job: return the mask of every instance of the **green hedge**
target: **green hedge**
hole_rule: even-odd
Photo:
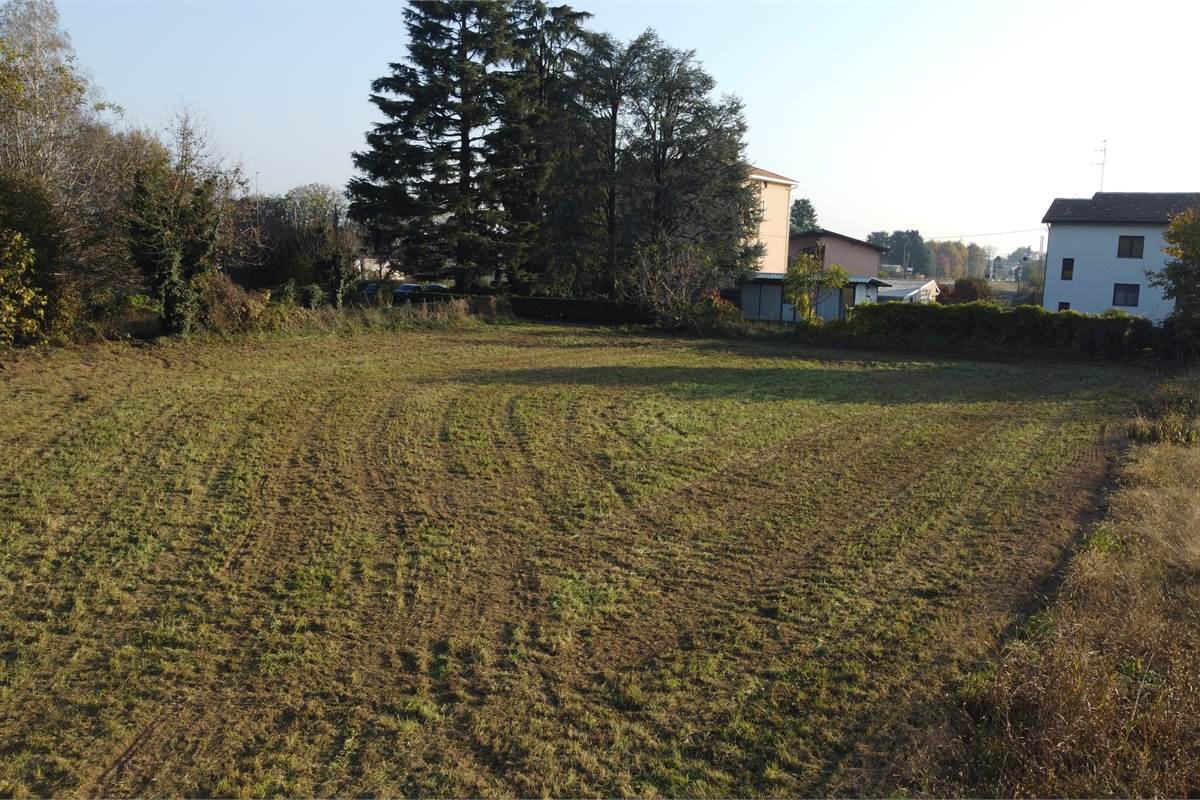
[[[846,319],[823,326],[822,337],[859,344],[931,351],[1012,354],[1073,354],[1090,357],[1128,358],[1163,353],[1164,335],[1145,319],[1122,313],[1091,315],[1068,311],[1051,312],[1037,306],[1004,307],[986,303],[951,305],[904,303],[881,303],[857,306]]]
[[[627,324],[646,324],[654,321],[636,305],[601,299],[526,297],[512,296],[510,300],[513,314],[526,318],[612,325]]]

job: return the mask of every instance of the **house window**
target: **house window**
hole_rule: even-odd
[[[1057,305],[1057,311],[1066,311],[1070,310],[1070,302],[1064,301],[1060,301]]]
[[[1061,275],[1061,280],[1066,281],[1072,280],[1073,278],[1074,258],[1062,258]]]
[[[1119,236],[1118,249],[1118,258],[1132,258],[1141,259],[1143,256],[1144,240],[1144,236]]]
[[[1140,286],[1139,284],[1128,284],[1118,283],[1114,285],[1113,302],[1113,306],[1135,307],[1138,306]]]

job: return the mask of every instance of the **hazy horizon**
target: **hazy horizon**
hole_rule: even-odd
[[[723,93],[739,95],[746,103],[749,160],[800,182],[795,197],[811,198],[823,227],[861,238],[873,230],[918,228],[926,238],[963,238],[1005,253],[1020,245],[1038,246],[1042,216],[1054,196],[1089,196],[1100,188],[1100,141],[1108,140],[1105,191],[1200,191],[1200,160],[1193,145],[1200,113],[1186,86],[1171,86],[1194,72],[1189,39],[1200,26],[1200,4],[1141,3],[1137,7],[1075,2],[946,3],[607,2],[573,4],[594,14],[589,26],[628,39],[652,27],[672,46],[695,50]],[[342,187],[352,173],[350,156],[377,115],[367,100],[370,82],[406,53],[401,3],[261,2],[62,2],[58,6],[82,65],[108,100],[124,107],[126,124],[159,129],[183,102],[208,122],[220,146],[264,192],[276,193],[311,181]]]

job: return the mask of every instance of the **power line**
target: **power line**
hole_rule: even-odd
[[[954,234],[930,236],[928,240],[945,240],[953,238],[957,238],[962,239],[1014,234],[1029,232],[1037,232],[1045,229],[1040,227],[1038,228],[972,234]]]

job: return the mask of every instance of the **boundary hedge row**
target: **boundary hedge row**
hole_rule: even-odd
[[[510,301],[513,314],[524,318],[613,325],[630,324],[651,324],[654,320],[636,305],[601,299],[530,297],[512,296]]]
[[[1004,307],[986,303],[950,305],[906,303],[881,303],[857,306],[846,319],[830,323],[821,328],[822,338],[841,339],[852,343],[919,350],[1019,354],[1065,354],[1116,359],[1142,357],[1163,352],[1167,343],[1162,332],[1146,319],[1122,313],[1091,315],[1068,311],[1051,312],[1037,306]]]

